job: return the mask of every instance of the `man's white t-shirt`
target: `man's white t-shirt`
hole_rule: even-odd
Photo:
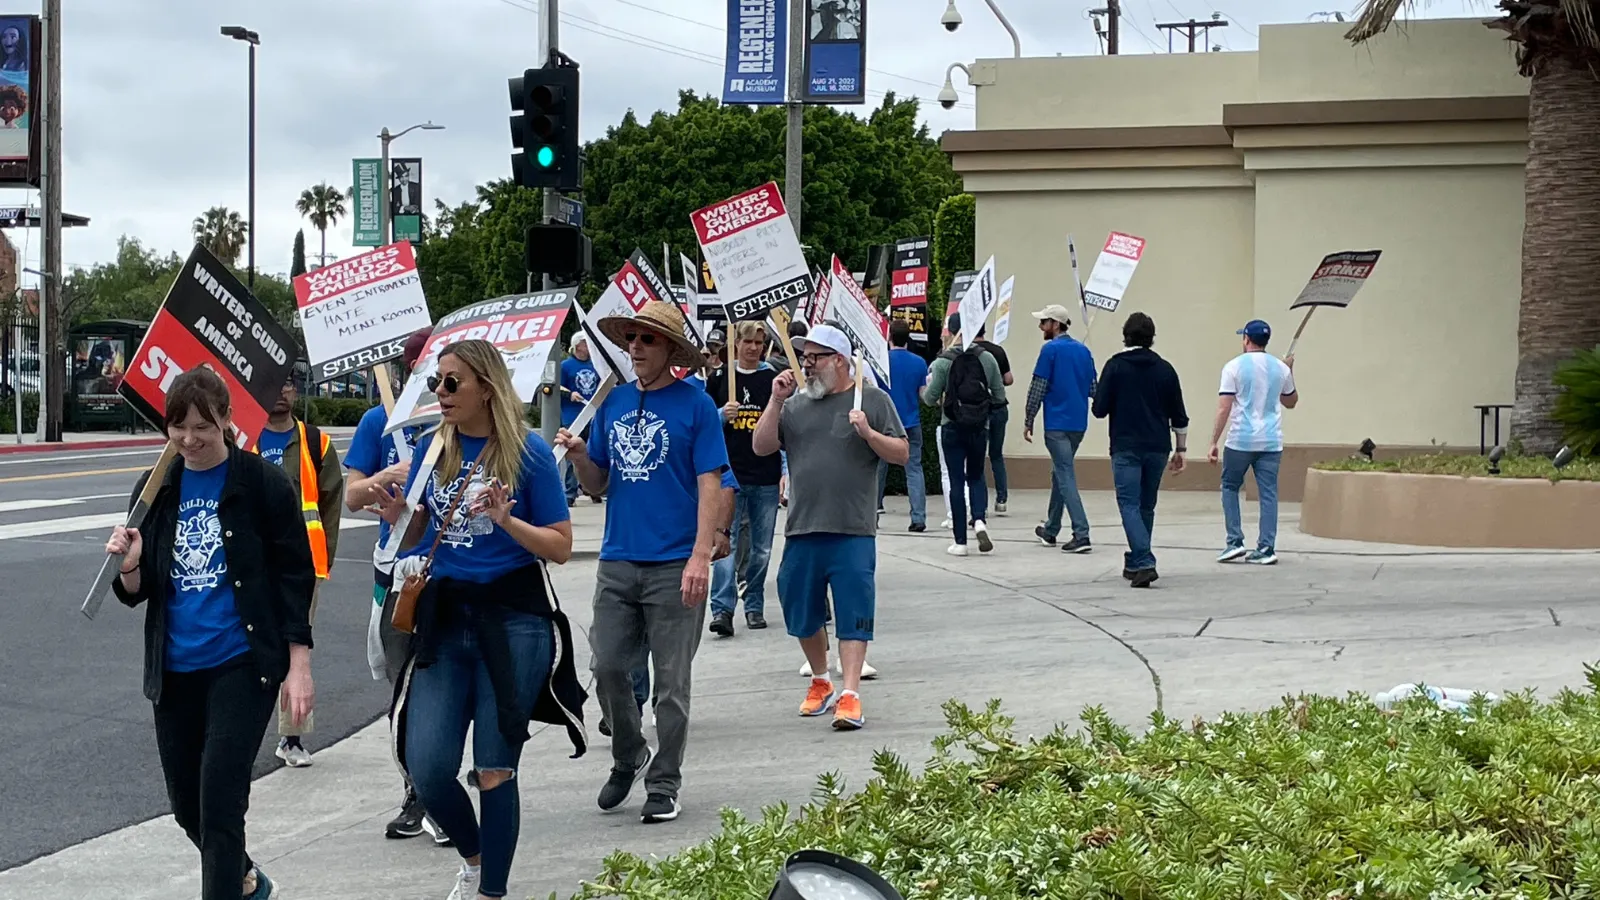
[[[1281,397],[1295,393],[1292,371],[1282,360],[1265,352],[1246,352],[1229,361],[1223,368],[1219,395],[1234,395],[1235,400],[1225,443],[1226,448],[1254,452],[1273,452],[1283,450]]]

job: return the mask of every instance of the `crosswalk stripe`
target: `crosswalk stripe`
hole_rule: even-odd
[[[36,537],[85,531],[108,530],[126,521],[126,513],[109,513],[62,518],[41,521],[0,525],[0,540]],[[378,526],[377,519],[341,519],[341,531]]]

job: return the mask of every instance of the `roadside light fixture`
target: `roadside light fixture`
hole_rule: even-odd
[[[1501,474],[1500,463],[1505,454],[1505,447],[1502,445],[1497,445],[1493,447],[1488,455],[1488,465],[1487,472],[1491,475],[1497,475]]]
[[[1373,455],[1378,446],[1369,438],[1363,440],[1358,449],[1359,454],[1369,462],[1373,461]]]
[[[795,853],[786,860],[768,900],[903,900],[902,895],[870,869],[859,863],[824,850],[803,850]]]
[[[1552,460],[1554,467],[1558,470],[1562,469],[1568,465],[1573,459],[1575,454],[1570,446],[1563,446],[1557,451]]]

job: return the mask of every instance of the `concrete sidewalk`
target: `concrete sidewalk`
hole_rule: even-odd
[[[1415,680],[1500,691],[1533,687],[1545,694],[1583,682],[1582,663],[1594,660],[1600,624],[1600,554],[1444,551],[1328,541],[1297,533],[1297,506],[1284,507],[1277,568],[1222,567],[1213,562],[1222,531],[1214,494],[1163,494],[1157,525],[1161,578],[1154,590],[1134,591],[1120,577],[1122,545],[1111,496],[1088,495],[1096,552],[1075,557],[1039,546],[1030,535],[1046,498],[1033,492],[1012,495],[1010,516],[990,520],[998,545],[992,556],[947,557],[948,534],[905,534],[904,498],[892,498],[880,542],[878,635],[869,657],[883,675],[864,690],[867,729],[848,735],[794,714],[807,684],[796,673],[803,658],[784,632],[770,580],[767,606],[773,629],[705,641],[699,654],[693,728],[679,822],[648,827],[638,824],[639,791],[622,815],[602,816],[593,801],[609,767],[608,744],[596,734],[589,756],[573,761],[564,735],[546,729],[529,742],[522,769],[523,826],[511,897],[569,895],[615,849],[665,855],[715,832],[719,806],[753,812],[775,801],[804,804],[822,770],[842,771],[857,788],[871,775],[871,753],[885,747],[919,764],[943,724],[940,704],[953,696],[975,704],[1000,696],[1024,733],[1040,733],[1095,703],[1135,726],[1156,707],[1182,718],[1271,705],[1290,692],[1374,691]],[[255,784],[250,821],[251,851],[279,884],[283,900],[444,900],[458,857],[423,840],[385,841],[381,830],[398,803],[398,781],[388,757],[385,723],[380,722],[317,757],[313,769],[276,771]],[[198,896],[198,857],[168,817],[107,835],[0,875],[0,897],[116,895],[129,900],[184,900]],[[558,589],[575,621],[586,626],[594,562],[574,562],[555,573]],[[575,511],[580,535],[596,534],[603,509],[584,502]],[[931,499],[930,520],[942,517],[941,500]],[[321,640],[361,640],[361,635],[321,635]],[[128,752],[154,754],[153,743]]]

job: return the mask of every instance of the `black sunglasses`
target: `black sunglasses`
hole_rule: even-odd
[[[624,346],[631,344],[636,341],[647,347],[655,345],[658,338],[657,334],[650,332],[639,332],[629,331],[622,334]]]
[[[445,387],[450,394],[458,392],[462,382],[458,376],[451,374],[442,378],[436,375],[426,378],[426,385],[429,391],[438,394],[440,387]]]

